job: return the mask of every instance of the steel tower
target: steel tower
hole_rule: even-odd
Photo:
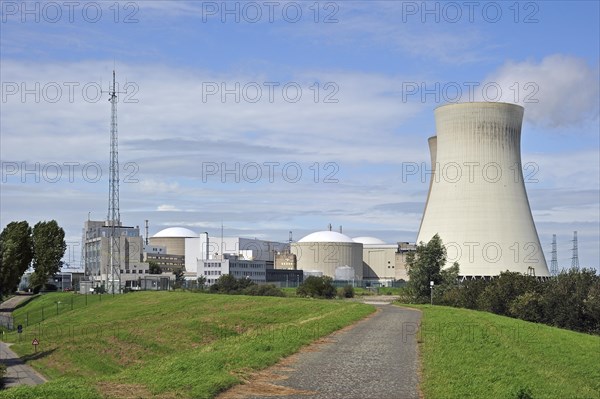
[[[115,72],[113,69],[113,79],[112,86],[109,91],[109,101],[111,105],[110,144],[109,186],[109,201],[107,221],[107,226],[111,227],[109,246],[109,268],[107,271],[107,282],[106,287],[108,292],[113,294],[121,292],[120,275],[120,228],[121,224],[120,220],[119,199],[119,174],[118,151],[117,109],[117,94]]]
[[[551,276],[555,276],[559,274],[557,258],[557,251],[556,236],[557,235],[553,234],[552,245],[552,253],[551,251],[552,256],[550,270]]]
[[[571,268],[574,269],[579,269],[578,248],[578,246],[577,231],[574,231],[573,246],[572,251],[572,255]]]

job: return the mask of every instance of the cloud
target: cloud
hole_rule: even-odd
[[[180,209],[173,205],[163,204],[157,207],[156,211],[161,212],[175,212],[180,211]]]
[[[545,57],[539,62],[532,60],[519,62],[509,61],[488,76],[484,81],[489,84],[496,84],[503,92],[500,101],[520,104],[526,107],[525,120],[534,124],[549,128],[555,128],[573,125],[580,126],[590,122],[595,122],[596,128],[599,115],[599,73],[598,66],[589,65],[586,60],[578,57],[560,54],[556,54]],[[476,90],[477,100],[482,100],[484,95],[481,90]],[[492,87],[488,96],[496,98],[497,94]]]

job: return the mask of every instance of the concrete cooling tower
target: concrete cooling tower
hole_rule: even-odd
[[[432,163],[431,178],[427,200],[418,236],[417,242],[428,242],[437,232],[447,249],[449,266],[455,261],[460,264],[460,276],[471,277],[493,276],[507,270],[540,276],[550,276],[539,240],[529,205],[523,177],[520,150],[521,129],[524,110],[520,105],[502,103],[461,103],[442,106],[435,110],[436,136],[429,139]]]

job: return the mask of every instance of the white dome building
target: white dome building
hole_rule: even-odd
[[[199,235],[193,231],[189,229],[181,227],[171,227],[162,230],[152,236],[152,238],[185,238],[198,237]]]
[[[172,255],[185,256],[185,238],[195,238],[200,236],[193,231],[189,229],[181,227],[170,227],[160,231],[149,238],[149,243],[154,246],[159,246],[166,247],[166,254]]]
[[[321,271],[324,275],[335,278],[336,267],[350,266],[354,271],[354,278],[360,280],[363,278],[363,268],[362,263],[363,253],[363,244],[355,241],[347,235],[332,231],[319,231],[303,237],[296,243],[291,243],[291,252],[297,256],[297,268],[302,270],[311,271]]]

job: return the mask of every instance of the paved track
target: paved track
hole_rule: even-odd
[[[286,399],[418,399],[418,363],[416,333],[420,319],[420,312],[387,304],[377,305],[379,312],[349,328],[333,334],[321,342],[312,345],[275,366],[257,374],[248,384],[237,386],[218,397],[222,399],[256,399],[272,397],[282,397]]]
[[[46,382],[44,378],[29,366],[22,362],[17,354],[10,350],[7,344],[3,342],[0,342],[0,361],[7,366],[7,372],[3,379],[5,388],[8,388],[20,385],[37,385]]]
[[[20,385],[38,385],[47,381],[37,372],[20,360],[19,356],[12,351],[6,343],[0,341],[0,362],[7,366],[7,372],[3,378],[4,388],[8,388]],[[29,295],[17,295],[0,304],[0,315],[9,317],[16,306],[32,297]]]

